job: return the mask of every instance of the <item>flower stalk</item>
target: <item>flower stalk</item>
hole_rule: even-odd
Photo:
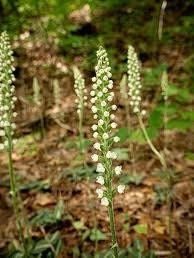
[[[172,211],[172,196],[171,196],[173,184],[173,178],[171,173],[166,166],[166,171],[165,169],[166,174],[167,186],[168,190],[167,191],[167,195],[166,200],[168,208],[168,227],[169,239],[171,255],[168,257],[172,257],[173,252],[172,239],[172,224],[173,220]],[[167,128],[167,114],[168,96],[168,75],[166,71],[165,71],[162,73],[161,82],[162,93],[164,102],[164,112],[163,116],[164,126],[164,145],[163,154],[165,155],[167,151],[167,138],[166,134]]]
[[[137,55],[133,47],[129,45],[128,52],[128,79],[129,93],[128,93],[131,98],[130,104],[134,113],[137,115],[140,127],[142,131],[146,141],[152,151],[156,156],[160,162],[162,166],[163,171],[166,175],[168,191],[167,198],[168,214],[169,224],[168,222],[169,237],[171,256],[173,252],[172,243],[172,214],[171,210],[172,202],[171,196],[172,184],[173,184],[172,180],[172,176],[168,169],[167,164],[165,159],[166,145],[166,138],[167,116],[167,102],[168,96],[167,91],[168,81],[167,74],[163,73],[161,82],[162,92],[164,99],[164,119],[163,117],[164,123],[164,149],[162,153],[155,147],[150,138],[147,131],[143,121],[143,117],[146,113],[146,111],[141,109],[141,97],[140,95],[142,86],[140,80],[140,66]]]
[[[126,125],[128,129],[131,129],[132,125],[131,122],[130,113],[129,115],[130,109],[128,98],[127,80],[127,76],[128,75],[124,74],[121,80],[120,85],[120,90],[121,96],[123,100],[125,109],[126,121]],[[130,157],[131,161],[132,173],[135,172],[134,164],[135,162],[135,155],[134,146],[133,142],[129,140],[129,147]]]
[[[12,157],[13,147],[16,141],[13,137],[14,133],[14,130],[16,126],[13,122],[14,117],[16,117],[17,113],[13,111],[17,98],[14,96],[15,88],[13,85],[15,78],[12,72],[16,69],[13,66],[13,59],[11,47],[9,42],[9,38],[6,32],[2,32],[0,36],[0,139],[1,137],[0,149],[6,151],[8,156],[8,167],[10,183],[10,193],[12,200],[13,208],[14,212],[20,241],[24,247],[24,241],[23,232],[22,221],[20,213],[20,198],[13,166],[13,162]]]
[[[74,79],[74,86],[75,92],[77,96],[76,102],[77,106],[77,111],[79,119],[79,126],[78,124],[79,132],[79,143],[80,151],[83,155],[84,153],[84,139],[83,126],[83,122],[84,106],[88,105],[86,104],[87,96],[85,95],[87,92],[87,91],[85,87],[85,82],[81,73],[77,67],[75,66],[73,67]]]
[[[112,76],[108,58],[106,50],[101,46],[97,52],[97,64],[95,68],[96,76],[92,78],[93,85],[90,93],[92,106],[91,108],[95,122],[92,126],[93,136],[96,141],[93,146],[98,153],[94,153],[91,157],[94,162],[98,162],[96,171],[100,174],[97,177],[96,182],[101,186],[95,190],[98,196],[101,201],[101,205],[108,207],[108,212],[110,224],[110,228],[112,240],[112,248],[114,257],[118,258],[118,247],[115,224],[114,205],[114,197],[117,192],[121,194],[125,189],[125,185],[118,185],[116,188],[114,184],[114,179],[115,175],[119,176],[122,170],[121,166],[116,166],[114,169],[113,163],[117,158],[117,154],[112,151],[113,144],[119,142],[119,137],[113,135],[112,130],[118,127],[115,121],[115,115],[111,112],[117,109],[117,105],[111,105],[114,96],[113,87],[113,82],[111,78]]]

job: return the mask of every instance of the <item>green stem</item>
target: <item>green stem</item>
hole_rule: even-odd
[[[153,144],[151,140],[150,139],[144,124],[142,119],[141,115],[138,115],[138,118],[141,129],[148,144],[153,152],[157,157],[162,165],[162,166],[164,170],[165,172],[167,168],[166,162],[163,156],[156,148]]]
[[[110,201],[112,202],[109,202],[108,210],[110,222],[110,226],[112,239],[112,246],[114,257],[116,258],[120,257],[118,255],[118,247],[116,233],[115,224],[114,213],[113,200]]]
[[[161,163],[163,168],[163,172],[167,174],[166,175],[168,180],[168,191],[167,198],[168,214],[168,218],[169,222],[168,225],[169,235],[170,249],[171,255],[172,255],[173,251],[172,242],[172,219],[171,202],[171,197],[172,181],[172,177],[170,173],[168,173],[167,166],[165,159],[161,153],[155,147],[150,139],[143,122],[142,119],[141,115],[138,115],[139,123],[142,130],[145,138],[151,149],[155,154],[157,156]]]
[[[134,165],[135,161],[134,147],[133,142],[129,140],[129,149],[131,161],[132,169],[132,173],[136,172],[135,171]],[[126,121],[126,125],[129,130],[131,127],[131,123],[129,113],[129,108],[128,99],[125,98],[124,101],[125,99],[125,105]],[[127,95],[127,92],[126,93]]]
[[[20,218],[19,205],[18,201],[19,199],[18,192],[16,184],[16,180],[13,167],[12,154],[12,148],[13,150],[12,142],[12,138],[10,128],[7,134],[8,140],[8,166],[10,181],[11,196],[12,198],[13,207],[16,220],[17,229],[18,229],[19,238],[24,248],[24,239],[22,229],[22,224]],[[25,251],[25,248],[24,249]]]
[[[79,136],[80,140],[79,138],[80,142],[80,151],[83,155],[84,152],[83,147],[83,110],[80,110],[79,121]]]

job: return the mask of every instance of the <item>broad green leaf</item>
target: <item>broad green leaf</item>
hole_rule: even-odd
[[[191,128],[191,122],[189,120],[185,119],[173,119],[169,121],[168,120],[167,127],[169,129],[175,129],[185,132],[183,131],[187,131],[186,130]]]
[[[151,112],[148,122],[149,127],[154,128],[161,128],[163,124],[163,115],[161,111],[157,109],[155,109],[155,110]]]

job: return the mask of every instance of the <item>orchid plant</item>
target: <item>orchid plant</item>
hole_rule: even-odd
[[[122,194],[125,189],[125,185],[119,185],[116,187],[113,180],[115,176],[119,176],[122,171],[122,167],[118,166],[114,167],[113,162],[117,159],[117,155],[112,149],[113,144],[119,142],[119,137],[114,135],[112,131],[114,129],[117,127],[117,123],[114,121],[116,116],[112,113],[118,108],[115,104],[112,105],[111,103],[114,97],[112,76],[108,58],[106,50],[101,46],[97,52],[97,64],[95,68],[96,76],[92,78],[93,85],[90,93],[92,106],[91,108],[95,122],[92,126],[93,136],[96,141],[93,146],[95,150],[91,157],[94,162],[97,162],[97,167],[96,171],[100,174],[97,177],[96,182],[101,186],[96,189],[97,196],[101,200],[101,204],[108,207],[108,211],[110,222],[110,226],[112,238],[112,246],[114,257],[118,257],[118,246],[116,234],[115,223],[114,209],[113,202],[116,192]]]

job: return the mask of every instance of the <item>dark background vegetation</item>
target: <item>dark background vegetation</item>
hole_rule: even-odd
[[[96,58],[95,54],[99,45],[104,45],[108,52],[113,72],[113,78],[115,82],[116,100],[119,107],[117,120],[120,128],[117,133],[122,138],[118,151],[120,160],[126,173],[121,180],[127,184],[129,188],[124,198],[116,198],[116,208],[119,243],[124,250],[122,257],[139,257],[140,252],[145,257],[151,257],[150,250],[156,251],[157,257],[168,257],[169,244],[166,226],[167,210],[165,199],[165,185],[161,176],[159,163],[148,148],[138,127],[136,119],[132,118],[132,128],[126,128],[124,104],[119,94],[119,83],[126,70],[127,48],[130,43],[135,47],[142,63],[143,105],[148,112],[147,119],[147,128],[150,136],[159,149],[163,149],[163,114],[164,106],[160,88],[162,71],[167,71],[169,79],[169,97],[167,111],[168,118],[167,127],[167,163],[174,174],[173,197],[173,245],[175,257],[188,258],[193,256],[193,207],[194,131],[194,51],[194,0],[169,0],[165,11],[162,40],[158,40],[158,25],[162,1],[146,0],[96,0],[92,1],[72,0],[0,0],[0,31],[6,30],[10,35],[14,52],[16,71],[16,85],[18,100],[17,110],[19,114],[17,121],[18,128],[16,134],[18,141],[14,155],[15,167],[21,188],[24,207],[33,226],[32,235],[35,244],[46,236],[51,237],[55,234],[52,244],[56,249],[59,245],[59,257],[106,257],[99,251],[108,249],[109,244],[108,225],[105,210],[101,208],[95,197],[95,169],[90,161],[91,147],[91,136],[90,127],[93,122],[87,107],[84,123],[85,143],[87,151],[87,169],[82,168],[77,142],[77,122],[76,107],[74,103],[75,95],[73,90],[72,65],[77,65],[83,73],[86,80],[87,89],[90,89]],[[13,222],[13,217],[8,192],[8,183],[5,154],[0,153],[0,174],[2,179],[0,185],[0,219],[5,222],[0,224],[0,257],[6,257],[10,239],[17,238]],[[127,142],[129,138],[134,142],[136,154],[135,174],[132,170],[127,149]],[[37,78],[41,92],[41,105],[37,106],[33,101],[33,82]],[[56,79],[61,88],[60,106],[55,108],[53,94],[53,83]],[[47,245],[41,257],[54,257],[49,245]],[[135,242],[135,248],[125,248],[140,238],[142,243]],[[38,257],[39,250],[33,256]]]

